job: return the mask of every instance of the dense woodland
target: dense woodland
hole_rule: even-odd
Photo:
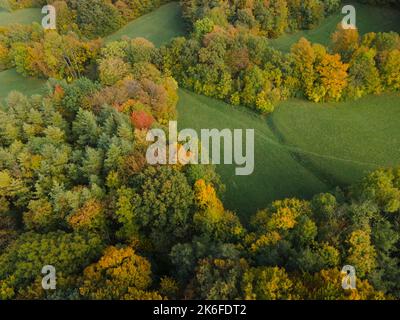
[[[177,118],[178,85],[237,105],[241,104],[265,114],[272,112],[279,101],[293,97],[302,97],[317,102],[359,98],[365,95],[400,90],[400,37],[398,33],[370,33],[360,37],[356,29],[337,29],[328,48],[302,39],[286,54],[271,48],[267,40],[295,30],[312,28],[341,5],[337,0],[277,1],[181,1],[191,34],[160,48],[141,38],[105,43],[100,37],[160,5],[163,1],[53,1],[60,13],[58,31],[44,31],[38,24],[0,28],[0,70],[14,68],[23,75],[49,79],[46,94],[29,97],[13,91],[0,109],[0,299],[389,299],[400,299],[399,243],[400,229],[400,168],[379,169],[352,186],[317,195],[308,200],[291,198],[274,201],[270,206],[253,214],[247,221],[241,221],[236,213],[225,209],[220,199],[224,188],[213,166],[198,165],[150,166],[145,161],[147,129],[166,128],[168,121]],[[341,269],[347,263],[357,269],[357,290],[344,291],[341,286]],[[57,290],[43,290],[41,268],[50,264],[57,269]],[[12,7],[31,7],[45,1],[8,1]],[[392,5],[397,1],[363,1],[379,5]]]

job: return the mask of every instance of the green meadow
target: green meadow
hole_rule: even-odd
[[[242,215],[250,213],[259,208],[266,207],[272,200],[293,196],[310,196],[321,191],[326,191],[330,188],[310,171],[295,160],[290,153],[287,147],[280,142],[268,125],[266,119],[242,107],[234,107],[217,100],[198,95],[185,90],[179,90],[180,100],[178,106],[178,124],[180,129],[192,128],[198,131],[202,129],[222,129],[226,128],[233,129],[255,129],[255,169],[252,175],[246,176],[235,176],[236,165],[218,165],[217,169],[226,187],[226,192],[223,197],[224,203],[228,208],[236,211]]]
[[[317,104],[301,100],[290,100],[282,103],[272,115],[266,118],[259,116],[244,108],[231,106],[219,101],[194,94],[180,89],[179,116],[179,128],[193,128],[242,129],[251,128],[255,130],[255,172],[249,176],[235,176],[235,165],[220,165],[216,167],[226,186],[225,202],[228,208],[237,210],[241,213],[249,213],[266,206],[273,200],[294,196],[307,198],[316,193],[330,190],[337,186],[345,186],[356,181],[368,172],[379,167],[400,164],[400,127],[397,122],[400,117],[400,95],[369,96],[358,101],[333,104]]]
[[[0,72],[0,102],[12,91],[18,91],[28,96],[35,94],[39,94],[44,92],[45,88],[45,81],[43,80],[32,78],[26,78],[21,75],[17,73],[15,69],[11,69],[4,71]]]
[[[185,28],[181,13],[181,9],[178,2],[171,2],[171,3],[164,5],[152,12],[132,21],[115,33],[105,38],[106,42],[118,40],[124,37],[128,37],[132,38],[141,37],[148,39],[157,46],[164,44],[174,37],[185,35]]]

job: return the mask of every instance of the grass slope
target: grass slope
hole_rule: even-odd
[[[178,106],[179,117],[178,123],[179,129],[192,128],[197,130],[209,128],[226,129],[255,129],[255,169],[253,174],[249,176],[235,176],[236,165],[218,165],[217,170],[226,186],[226,193],[224,197],[224,203],[230,209],[235,210],[243,216],[265,207],[273,200],[293,196],[309,197],[321,191],[326,191],[330,189],[311,172],[296,161],[285,146],[280,143],[268,126],[265,119],[244,108],[233,107],[225,103],[183,90],[179,90],[180,100]]]
[[[399,124],[400,114],[400,94],[388,94],[380,96],[369,96],[356,101],[332,104],[317,104],[300,100],[293,100],[282,103],[270,119],[283,143],[289,145],[298,158],[327,184],[332,185],[346,185],[354,182],[361,178],[367,172],[382,166],[394,166],[400,164],[400,128]]]
[[[372,6],[360,4],[352,1],[346,3],[351,4],[355,6],[356,10],[356,23],[361,35],[369,32],[379,32],[400,31],[400,11],[385,7]],[[312,42],[327,45],[330,43],[331,34],[335,31],[337,26],[342,20],[344,16],[340,11],[337,13],[330,16],[325,19],[320,26],[312,30],[300,31],[293,34],[288,34],[276,39],[270,41],[271,45],[278,49],[286,52],[290,51],[291,46],[298,41],[301,37],[305,37]]]
[[[164,44],[174,37],[180,36],[185,34],[185,28],[181,13],[181,9],[178,2],[173,2],[168,4],[164,5],[152,12],[136,19],[126,25],[115,33],[105,38],[106,43],[107,42],[118,40],[125,36],[132,38],[141,37],[148,39],[157,46]]]
[[[45,89],[45,81],[33,78],[26,78],[16,72],[15,69],[12,69],[0,72],[0,101],[7,97],[7,96],[12,90],[18,91],[28,96],[34,94],[43,92]]]
[[[308,198],[316,193],[328,191],[338,185],[344,186],[355,182],[368,172],[382,166],[400,165],[400,127],[397,122],[400,117],[400,96],[396,94],[369,97],[353,102],[330,104],[317,104],[301,100],[292,100],[282,103],[272,115],[264,119],[247,110],[233,107],[224,103],[182,90],[180,90],[180,101],[178,107],[180,128],[193,128],[197,130],[204,128],[254,128],[256,137],[255,142],[255,172],[250,176],[240,177],[234,175],[234,165],[221,165],[216,167],[228,189],[224,201],[227,207],[245,214],[266,206],[273,200],[293,196]]]
[[[319,192],[323,192],[338,186],[345,186],[355,182],[368,172],[379,167],[400,165],[400,127],[398,123],[400,116],[400,94],[392,94],[366,97],[360,100],[333,104],[317,104],[302,100],[293,99],[282,103],[273,114],[264,120],[247,110],[235,108],[226,104],[181,90],[179,107],[179,127],[202,128],[254,128],[256,133],[255,150],[255,173],[248,177],[238,177],[234,175],[234,166],[220,165],[217,169],[227,187],[225,202],[226,206],[245,214],[266,206],[273,200],[291,196],[308,197]],[[400,12],[393,9],[356,4],[357,22],[360,33],[396,31],[400,31]],[[339,13],[326,19],[319,28],[282,37],[271,41],[276,48],[286,51],[303,36],[313,41],[328,45],[331,34],[344,15]]]
[[[10,12],[7,11],[3,9],[0,9],[0,26],[6,26],[14,24],[30,24],[34,22],[41,23],[42,18],[45,16],[41,14],[41,9],[37,8],[28,8],[26,9],[22,9]]]

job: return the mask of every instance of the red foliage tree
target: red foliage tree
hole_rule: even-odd
[[[152,115],[144,111],[140,110],[138,111],[136,111],[132,112],[131,116],[131,120],[135,127],[135,128],[140,129],[149,129],[154,122],[155,120]]]

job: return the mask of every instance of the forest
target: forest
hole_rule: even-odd
[[[0,20],[0,299],[133,300],[189,299],[304,300],[400,300],[400,160],[399,156],[400,74],[400,20],[394,19],[389,31],[365,32],[356,28],[345,29],[338,20],[324,45],[302,37],[286,52],[273,46],[281,37],[318,29],[344,5],[340,0],[183,0],[179,3],[160,0],[81,0],[10,0],[0,2],[0,19],[51,4],[57,9],[57,30],[45,30],[36,18],[28,22],[7,24]],[[181,104],[191,100],[210,101],[236,122],[246,121],[247,113],[272,130],[264,135],[280,148],[279,162],[312,172],[314,181],[326,185],[307,197],[287,191],[282,197],[271,195],[261,183],[257,188],[263,200],[254,209],[245,194],[245,181],[234,194],[252,210],[230,204],[224,194],[231,192],[232,186],[216,165],[151,165],[146,162],[147,134],[150,129],[159,128],[168,131],[168,122],[172,120],[202,123],[210,119]],[[283,109],[286,103],[305,103],[307,109],[361,104],[379,99],[374,108],[383,118],[373,117],[367,106],[368,128],[381,145],[381,137],[373,121],[382,125],[385,140],[390,141],[382,155],[372,142],[353,140],[369,152],[366,157],[378,163],[349,183],[342,183],[314,165],[298,147],[278,132],[280,111],[300,120],[301,106]],[[168,20],[179,25],[170,39],[157,39],[157,45],[148,39],[154,36],[154,21],[139,20],[148,17],[167,20],[163,7],[181,15],[181,21]],[[370,10],[379,7],[400,17],[399,2],[394,0],[361,0],[356,4]],[[47,265],[55,266],[58,284],[55,290],[44,290],[41,269]],[[347,264],[355,267],[358,285],[349,291],[342,288],[342,268]],[[119,35],[118,30],[135,30],[137,20],[147,24],[144,36]],[[362,106],[351,113],[353,118],[364,117]],[[274,185],[298,183],[288,177],[285,182],[274,179]],[[382,101],[390,101],[390,108],[377,109]],[[337,107],[338,118],[349,114]],[[304,128],[301,137],[312,131]],[[339,131],[354,133],[345,127]],[[324,144],[313,139],[311,144]]]

